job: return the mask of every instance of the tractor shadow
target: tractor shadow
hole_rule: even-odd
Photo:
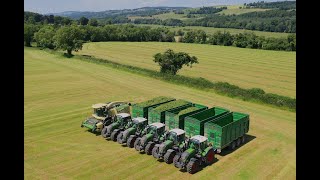
[[[88,129],[85,131],[93,134],[95,135],[98,136],[102,135],[101,134],[101,132],[93,132],[89,129]]]
[[[242,144],[238,147],[237,147],[233,150],[231,150],[227,147],[222,150],[221,153],[220,153],[217,155],[224,156],[225,156],[236,151],[238,149],[245,145],[249,142],[255,139],[257,137],[255,136],[254,136],[246,134],[245,137],[246,135],[246,140],[244,144]]]
[[[215,164],[215,163],[219,161],[216,157],[213,162],[211,164],[203,166],[200,166],[198,171],[193,174],[195,174],[199,172],[208,167],[210,167]],[[183,173],[188,173],[186,169],[180,169],[179,171]]]

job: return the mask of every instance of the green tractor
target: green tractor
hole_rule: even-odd
[[[141,139],[141,137],[139,137],[137,138],[134,143],[134,146],[137,151],[144,151],[146,154],[151,155],[153,147],[157,144],[162,143],[165,139],[165,124],[157,122],[155,123],[153,123],[147,126],[145,130],[146,132]]]
[[[181,153],[185,150],[186,150],[187,143],[186,142],[185,131],[181,129],[176,128],[169,131],[166,135],[166,141],[160,144],[156,144],[152,150],[152,155],[157,159],[163,159],[167,164],[171,164],[175,155]]]
[[[101,131],[104,127],[109,125],[113,122],[116,115],[116,114],[121,113],[130,113],[131,111],[131,104],[127,102],[125,102],[115,101],[117,102],[100,103],[92,105],[93,110],[93,114],[88,118],[84,121],[82,122],[81,127],[85,127],[92,131],[93,132],[101,132]]]
[[[212,164],[215,158],[215,153],[213,148],[207,144],[208,140],[205,136],[197,135],[192,137],[191,137],[187,144],[188,149],[183,152],[183,153],[175,155],[174,159],[173,160],[175,167],[182,169],[187,169],[187,171],[191,174],[195,173],[196,172],[200,169],[200,166],[204,166],[207,165]]]
[[[128,147],[133,148],[134,144],[134,140],[135,141],[137,137],[141,137],[143,135],[144,131],[144,130],[148,124],[148,120],[145,118],[142,117],[132,118],[132,127],[129,128],[119,133],[117,137],[117,142],[121,144],[126,143]]]
[[[109,138],[114,141],[118,140],[116,139],[118,134],[125,129],[126,129],[132,126],[132,124],[131,115],[127,113],[120,113],[116,115],[116,119],[115,122],[109,125],[104,127],[101,132],[102,137],[107,138],[111,137]]]

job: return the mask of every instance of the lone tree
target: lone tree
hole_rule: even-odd
[[[169,49],[162,53],[164,54],[158,53],[154,55],[154,59],[153,61],[159,64],[161,73],[168,73],[174,75],[185,65],[192,67],[192,64],[195,63],[199,63],[197,59],[197,57],[193,56],[192,57],[187,54],[188,53],[181,52],[175,53],[173,50]]]
[[[77,51],[82,49],[83,42],[84,36],[84,32],[80,28],[75,25],[71,25],[73,26],[66,26],[62,27],[57,31],[55,36],[54,37],[54,43],[57,49],[67,50],[67,52],[69,56],[72,55],[72,51]]]

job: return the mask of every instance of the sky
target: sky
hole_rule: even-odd
[[[242,4],[246,2],[253,2],[259,0],[24,0],[24,11],[30,11],[35,12],[43,14],[46,13],[57,13],[67,11],[101,11],[115,9],[130,9],[149,6],[167,6],[171,7],[175,6],[190,7],[197,7],[215,5],[223,5],[238,4]],[[267,1],[278,1],[276,0],[264,0]]]

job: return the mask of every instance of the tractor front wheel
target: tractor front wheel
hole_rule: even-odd
[[[139,148],[140,144],[141,138],[137,138],[134,143],[134,146],[137,151],[140,151],[140,146]]]
[[[116,141],[117,140],[117,136],[119,132],[117,131],[113,131],[110,136],[110,138],[112,141]]]
[[[174,166],[178,168],[177,165],[178,162],[180,158],[180,155],[175,155],[173,159]]]
[[[107,127],[109,126],[105,126],[102,130],[101,132],[101,136],[105,138],[107,138],[106,133],[107,135]]]
[[[155,146],[154,148],[153,146],[152,153],[153,157],[157,159],[158,159],[157,156],[159,149],[159,147]]]
[[[122,142],[123,136],[123,131],[121,131],[117,136],[117,142],[120,144],[124,143]]]
[[[136,139],[136,137],[129,137],[127,141],[127,147],[132,148],[134,147],[134,143]]]
[[[155,144],[153,143],[148,143],[146,147],[145,146],[145,151],[147,155],[151,155],[152,153],[152,149],[154,148]]]
[[[167,164],[171,164],[172,163],[176,153],[175,151],[167,151],[165,155],[164,156],[164,160]]]
[[[215,153],[213,149],[210,149],[207,153],[205,159],[205,164],[208,165],[213,163],[214,159]]]
[[[194,161],[189,161],[189,163],[187,165],[187,171],[191,174],[193,174],[198,171],[199,167],[199,161],[197,160],[192,160]]]

